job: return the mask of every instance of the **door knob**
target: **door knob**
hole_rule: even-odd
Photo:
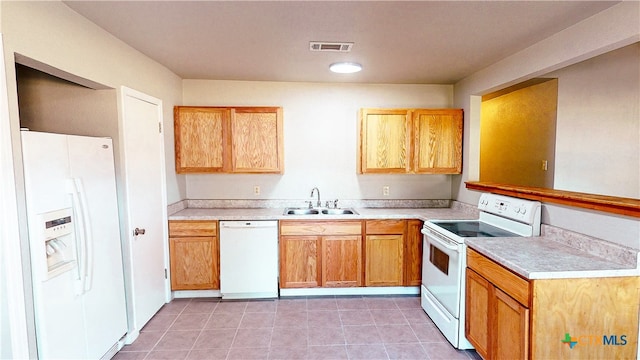
[[[144,235],[146,231],[143,227],[143,229],[137,228],[135,228],[134,233],[135,236],[142,235]]]

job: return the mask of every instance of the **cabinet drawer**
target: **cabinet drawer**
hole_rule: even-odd
[[[406,220],[366,220],[366,234],[403,234],[405,230]]]
[[[530,291],[529,282],[508,270],[502,266],[470,248],[467,248],[467,266],[475,271],[480,275],[522,304],[529,307]]]
[[[360,221],[280,221],[280,235],[362,235],[362,226]]]
[[[217,236],[217,221],[203,220],[174,220],[169,222],[169,237],[194,236]]]

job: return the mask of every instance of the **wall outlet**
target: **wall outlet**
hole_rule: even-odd
[[[389,186],[383,186],[383,191],[382,189],[383,196],[389,196],[389,192],[390,190]]]
[[[260,186],[256,185],[254,187],[254,195],[260,195]]]
[[[547,160],[542,160],[541,164],[541,168],[543,171],[547,171],[548,169],[548,164]]]

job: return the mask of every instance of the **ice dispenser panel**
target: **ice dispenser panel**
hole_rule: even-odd
[[[76,266],[76,254],[73,218],[73,209],[67,208],[41,214],[41,223],[44,227],[43,230],[43,244],[45,248],[46,258],[46,278],[48,279],[70,270]]]

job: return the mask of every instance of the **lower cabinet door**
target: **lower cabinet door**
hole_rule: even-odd
[[[322,260],[321,251],[321,236],[295,236],[281,236],[280,241],[280,288],[299,288],[320,287],[322,282],[320,269]]]
[[[404,251],[403,255],[404,259],[404,286],[421,286],[422,265],[423,235],[421,231],[423,224],[422,220],[407,220],[407,232],[404,241]]]
[[[401,286],[403,282],[403,234],[397,235],[366,235],[366,251],[365,286]]]
[[[484,359],[489,359],[490,344],[489,341],[489,310],[490,296],[492,292],[492,285],[485,279],[472,270],[466,268],[466,297],[465,301],[466,311],[465,334],[470,343],[474,346],[478,354]]]
[[[353,287],[362,286],[362,237],[357,235],[351,236],[339,236],[324,236],[322,239],[322,287]]]
[[[171,286],[172,290],[188,290],[219,289],[219,272],[217,258],[218,247],[217,242],[217,237],[200,236],[198,237],[180,237],[170,238],[170,252]]]
[[[498,288],[494,288],[495,294],[494,318],[495,326],[495,337],[492,346],[492,358],[499,359],[528,359],[529,319],[529,309],[525,307]]]

